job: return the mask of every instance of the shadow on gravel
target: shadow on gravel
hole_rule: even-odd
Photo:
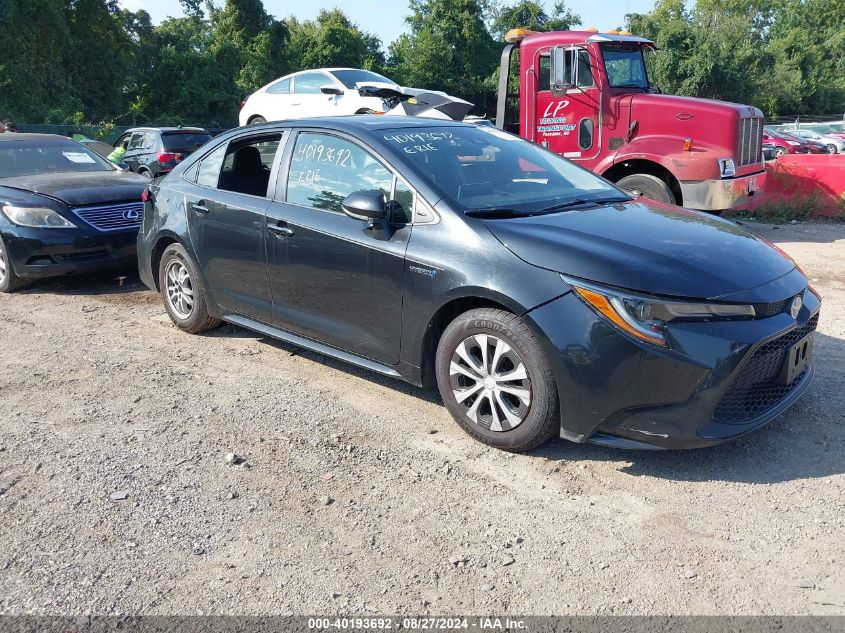
[[[85,295],[96,296],[149,291],[140,280],[136,269],[112,269],[77,275],[72,275],[33,281],[23,289],[19,290],[16,294],[49,294],[79,296]]]
[[[783,415],[762,429],[715,447],[685,451],[641,451],[613,449],[590,445],[579,445],[561,440],[552,440],[532,452],[532,456],[553,461],[587,461],[630,462],[619,471],[632,475],[695,482],[721,481],[768,484],[807,478],[824,478],[845,473],[845,394],[842,381],[845,374],[845,340],[818,333],[815,345],[816,378],[808,393]],[[436,388],[424,389],[250,331],[236,326],[225,325],[205,335],[224,338],[250,338],[344,373],[442,407],[442,401]]]

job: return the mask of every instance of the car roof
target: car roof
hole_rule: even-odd
[[[396,129],[415,129],[435,127],[477,127],[476,125],[456,121],[418,117],[400,116],[364,115],[347,115],[349,116],[320,117],[284,120],[249,126],[237,129],[259,130],[295,127],[308,128],[322,128],[348,132]]]
[[[0,142],[9,141],[43,141],[52,141],[63,140],[69,142],[77,142],[73,139],[65,136],[53,134],[25,133],[4,133],[0,135]]]
[[[127,130],[123,133],[146,132],[150,131],[163,133],[176,132],[202,132],[207,133],[206,129],[198,127],[135,127]]]

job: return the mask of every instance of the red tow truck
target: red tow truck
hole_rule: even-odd
[[[600,33],[595,30],[538,33],[516,28],[508,33],[501,59],[496,126],[542,145],[610,180],[632,194],[700,210],[717,211],[741,206],[764,187],[766,172],[762,153],[763,113],[755,107],[712,100],[665,95],[649,83],[644,55],[657,49],[652,41],[619,31]]]

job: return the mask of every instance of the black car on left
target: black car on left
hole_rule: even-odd
[[[203,128],[179,127],[157,128],[146,127],[129,129],[115,142],[115,147],[125,150],[120,161],[128,166],[130,170],[151,179],[167,174],[182,161],[212,138],[211,134]]]
[[[118,169],[115,165],[77,142],[61,136],[33,134],[0,135],[0,292],[12,292],[30,280],[134,263],[137,234],[143,211],[142,194],[149,183],[144,177]]]

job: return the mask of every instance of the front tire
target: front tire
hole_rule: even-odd
[[[22,287],[25,283],[14,271],[11,261],[1,235],[0,237],[0,293],[10,293]]]
[[[159,267],[159,285],[166,310],[174,324],[180,329],[188,333],[197,334],[217,327],[221,322],[208,313],[208,299],[196,266],[184,248],[179,244],[171,244],[164,250]]]
[[[621,179],[615,184],[620,188],[624,190],[636,198],[643,197],[659,202],[670,204],[677,204],[674,194],[669,186],[666,182],[655,176],[650,174],[632,174]]]
[[[438,344],[435,361],[437,383],[446,408],[462,429],[477,440],[493,447],[512,452],[527,452],[557,434],[560,425],[558,396],[551,368],[531,330],[518,316],[500,309],[480,308],[463,313],[447,326]]]
[[[827,153],[832,155],[833,154],[837,154],[838,152],[837,146],[833,144],[829,144],[825,147],[827,148]]]
[[[255,116],[250,119],[248,123],[248,125],[259,125],[267,122],[265,118],[259,115],[260,116]]]

